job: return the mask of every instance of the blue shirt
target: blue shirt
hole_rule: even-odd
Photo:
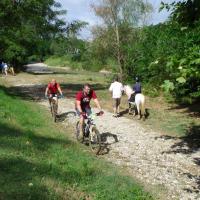
[[[136,82],[134,86],[133,87],[134,92],[135,90],[135,94],[140,93],[141,93],[141,89],[142,91],[141,87],[141,83],[140,82]]]

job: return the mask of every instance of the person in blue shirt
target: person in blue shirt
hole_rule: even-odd
[[[138,77],[135,78],[136,82],[133,86],[134,93],[137,94],[142,93],[142,89],[141,84]]]
[[[0,70],[4,69],[3,68],[3,65],[1,60],[0,62]]]
[[[136,83],[134,84],[132,90],[133,88],[134,94],[132,98],[134,99],[134,103],[135,102],[135,98],[136,94],[138,94],[142,93],[142,91],[141,82],[140,82],[138,77],[135,78]]]

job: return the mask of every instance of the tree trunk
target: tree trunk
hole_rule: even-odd
[[[122,82],[123,76],[123,70],[121,60],[121,56],[120,45],[119,30],[117,24],[115,24],[115,29],[116,37],[117,51],[117,59],[119,67],[120,78]]]

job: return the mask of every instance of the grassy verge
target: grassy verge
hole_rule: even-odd
[[[115,167],[95,157],[88,152],[86,148],[69,140],[67,136],[68,133],[57,125],[52,123],[48,113],[40,107],[32,102],[24,101],[16,97],[11,97],[6,87],[0,87],[0,142],[0,199],[68,199],[72,200],[91,199],[105,200],[118,199],[138,199],[152,199],[152,197],[148,194],[130,178],[122,175]]]
[[[97,72],[101,70],[112,72],[116,72],[117,70],[117,63],[116,63],[112,60],[107,60],[107,64],[103,64],[96,61],[97,60],[92,60],[89,62],[83,61],[79,61],[75,60],[71,57],[69,55],[59,56],[54,55],[49,57],[45,60],[45,64],[46,64],[50,67],[65,67],[69,68],[73,70],[79,70],[83,71],[84,70],[88,72]]]
[[[51,66],[56,67],[67,67],[73,69],[80,69],[78,70],[82,69],[82,64],[79,62],[72,61],[70,57],[68,56],[52,56],[48,58],[45,62],[45,64],[46,64],[51,67]]]

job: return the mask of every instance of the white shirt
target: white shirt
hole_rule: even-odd
[[[4,69],[7,69],[8,67],[8,66],[5,62],[4,64]]]
[[[123,87],[122,83],[116,81],[110,85],[109,91],[113,92],[112,93],[112,98],[121,98],[123,89]]]

